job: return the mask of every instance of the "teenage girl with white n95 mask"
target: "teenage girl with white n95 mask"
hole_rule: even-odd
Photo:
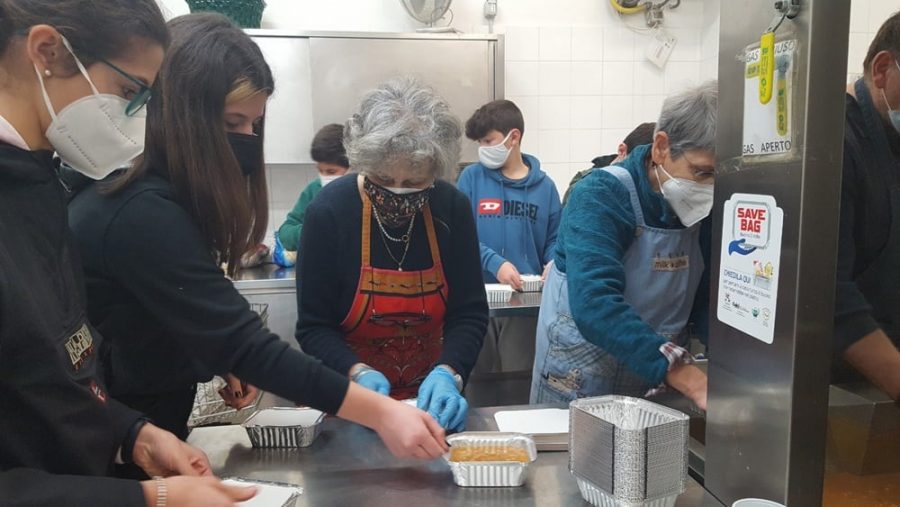
[[[254,489],[228,488],[212,477],[207,456],[152,424],[140,413],[124,406],[110,396],[100,365],[101,337],[85,318],[84,283],[68,237],[64,194],[53,165],[53,152],[88,177],[97,180],[143,151],[144,108],[168,43],[168,34],[161,14],[154,0],[0,0],[0,237],[0,346],[0,503],[5,505],[130,506],[230,506],[254,496]],[[114,463],[134,463],[148,475],[168,478],[137,482],[106,477]]]
[[[706,405],[706,375],[692,364],[688,348],[690,322],[703,334],[708,313],[710,227],[707,218],[712,208],[716,141],[717,86],[711,82],[670,97],[664,103],[652,144],[634,148],[622,163],[592,172],[574,188],[560,226],[555,263],[546,281],[538,324],[531,394],[531,403],[567,402],[579,397],[616,394],[640,397],[653,395],[666,385],[684,394],[703,410]]]

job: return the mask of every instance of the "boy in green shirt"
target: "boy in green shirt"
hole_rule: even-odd
[[[289,267],[294,265],[299,244],[305,213],[307,207],[324,186],[347,173],[349,169],[349,164],[343,144],[343,126],[336,124],[329,124],[322,128],[314,137],[311,148],[311,156],[317,165],[319,177],[308,184],[301,194],[293,209],[288,215],[284,223],[278,230],[276,234],[276,243],[274,259],[276,263],[285,267]]]

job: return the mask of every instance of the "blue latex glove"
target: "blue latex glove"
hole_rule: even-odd
[[[453,431],[461,431],[464,427],[469,404],[457,389],[454,377],[450,372],[443,368],[438,367],[433,369],[420,386],[417,399],[417,405],[419,409],[427,411],[443,428]]]
[[[286,251],[281,241],[277,231],[275,233],[275,246],[273,254],[273,262],[282,267],[288,268],[293,267],[296,263],[297,251]]]
[[[390,394],[390,383],[384,375],[378,371],[373,369],[369,369],[357,377],[357,383],[361,386],[386,396]]]

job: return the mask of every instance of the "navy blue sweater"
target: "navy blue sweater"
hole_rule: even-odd
[[[343,374],[347,374],[351,366],[361,361],[346,343],[340,325],[350,308],[357,291],[361,264],[362,202],[357,189],[357,175],[351,174],[326,186],[308,207],[301,237],[297,266],[298,323],[295,335],[304,351],[319,358],[328,366]],[[438,245],[449,291],[443,331],[443,350],[438,363],[449,365],[466,378],[474,365],[479,354],[487,327],[488,309],[480,268],[477,237],[468,199],[450,184],[439,180],[432,191],[430,202]],[[429,268],[433,265],[422,216],[418,213],[403,269],[418,270]],[[376,223],[372,219],[371,234],[371,261],[374,267],[395,269],[396,265],[386,250]],[[393,236],[401,236],[406,228],[390,230]]]

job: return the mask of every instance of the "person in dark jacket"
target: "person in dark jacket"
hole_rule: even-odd
[[[302,348],[359,385],[400,399],[417,397],[418,407],[431,413],[445,429],[460,430],[464,423],[468,405],[460,392],[477,358],[487,329],[488,309],[482,281],[476,230],[468,198],[438,176],[457,167],[462,128],[444,100],[415,80],[401,79],[378,87],[363,99],[359,110],[345,126],[345,144],[349,161],[359,175],[348,175],[325,187],[308,208],[298,256],[298,321],[296,336]]]
[[[603,168],[623,161],[635,147],[653,143],[653,137],[656,125],[655,122],[647,122],[641,124],[628,134],[622,142],[618,145],[616,153],[603,156],[595,157],[592,161],[592,167],[578,172],[572,179],[563,197],[563,207],[567,204],[570,195],[575,185],[595,170]]]
[[[267,203],[262,128],[266,103],[274,88],[272,75],[257,44],[221,14],[204,13],[179,17],[169,23],[173,39],[155,86],[158,96],[149,103],[147,146],[140,161],[119,178],[83,190],[69,203],[70,218],[88,280],[89,317],[110,342],[104,349],[112,393],[184,436],[196,383],[230,373],[235,376],[226,397],[235,406],[243,406],[254,398],[247,382],[288,399],[375,428],[392,452],[403,457],[436,458],[446,449],[443,430],[424,412],[350,384],[347,378],[327,368],[268,331],[219,266],[225,262],[233,275],[243,254],[259,243],[266,228]]]
[[[848,88],[846,115],[837,274],[833,382],[844,382],[866,378],[895,400],[900,399],[900,259],[900,108],[900,82],[900,66],[896,57],[900,52],[900,13],[896,13],[883,24],[870,46],[864,62],[864,76]]]
[[[150,476],[211,475],[206,455],[150,423],[143,415],[122,405],[110,396],[99,365],[103,339],[85,318],[84,287],[80,266],[68,233],[64,191],[56,173],[52,157],[54,150],[76,170],[97,179],[141,152],[144,120],[140,111],[159,68],[168,36],[160,10],[152,0],[0,0],[0,237],[0,346],[0,504],[20,506],[59,505],[82,507],[138,507],[158,505],[162,494],[170,507],[228,505],[250,498],[255,492],[225,487],[212,477],[172,477],[142,483],[108,477],[115,462],[136,464]]]

